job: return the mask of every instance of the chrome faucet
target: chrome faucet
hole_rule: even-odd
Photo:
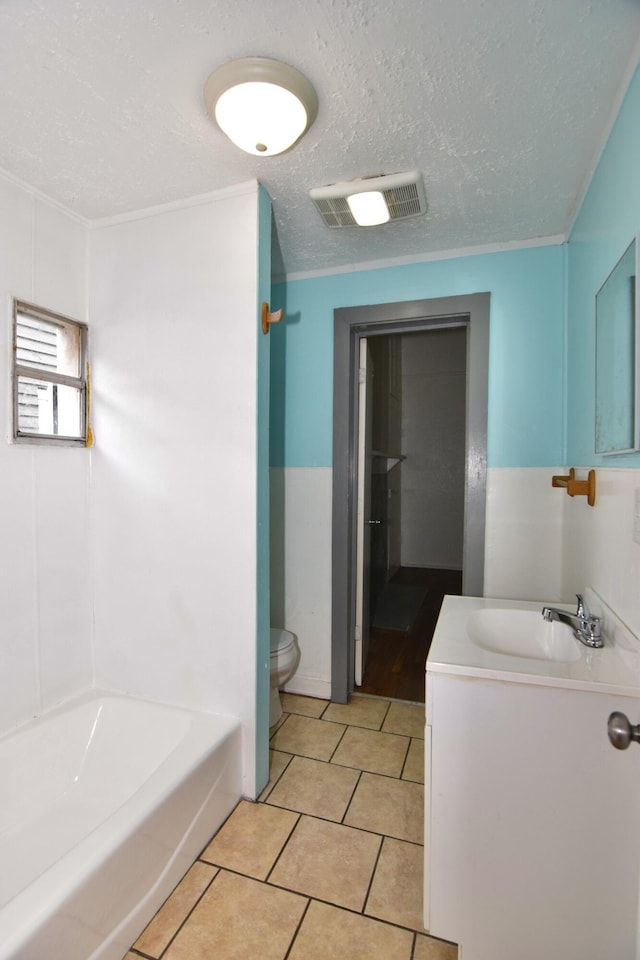
[[[601,648],[604,644],[601,634],[601,623],[599,617],[591,615],[582,595],[576,594],[578,605],[576,614],[572,614],[566,611],[553,607],[545,606],[542,610],[542,616],[547,621],[557,620],[572,627],[575,637],[588,647]]]

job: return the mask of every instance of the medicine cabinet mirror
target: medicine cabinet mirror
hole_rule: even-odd
[[[640,339],[638,328],[639,320],[637,285],[639,242],[635,237],[596,295],[596,394],[595,453],[608,455],[632,452],[640,449],[640,392],[638,384]]]

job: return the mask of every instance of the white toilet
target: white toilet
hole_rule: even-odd
[[[271,727],[282,717],[282,708],[278,689],[283,686],[292,674],[297,663],[298,653],[293,634],[287,630],[276,628],[271,628],[270,633],[270,709],[269,726]]]

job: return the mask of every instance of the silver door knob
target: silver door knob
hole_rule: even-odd
[[[632,741],[640,742],[640,725],[633,726],[626,715],[620,712],[614,712],[609,716],[608,723],[608,736],[611,743],[614,747],[621,750],[627,749]]]

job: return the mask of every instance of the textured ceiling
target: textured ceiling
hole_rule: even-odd
[[[272,197],[279,244],[287,273],[339,268],[356,263],[562,235],[569,227],[640,48],[640,0],[402,0],[394,5],[372,0],[19,0],[0,0],[0,166],[90,220],[190,197],[257,177]],[[245,155],[224,138],[205,113],[202,92],[209,73],[227,59],[269,55],[301,68],[315,86],[320,104],[317,120],[303,140],[289,153],[269,159]],[[415,169],[423,171],[429,209],[426,216],[373,228],[328,229],[307,195],[310,188],[345,179]]]

